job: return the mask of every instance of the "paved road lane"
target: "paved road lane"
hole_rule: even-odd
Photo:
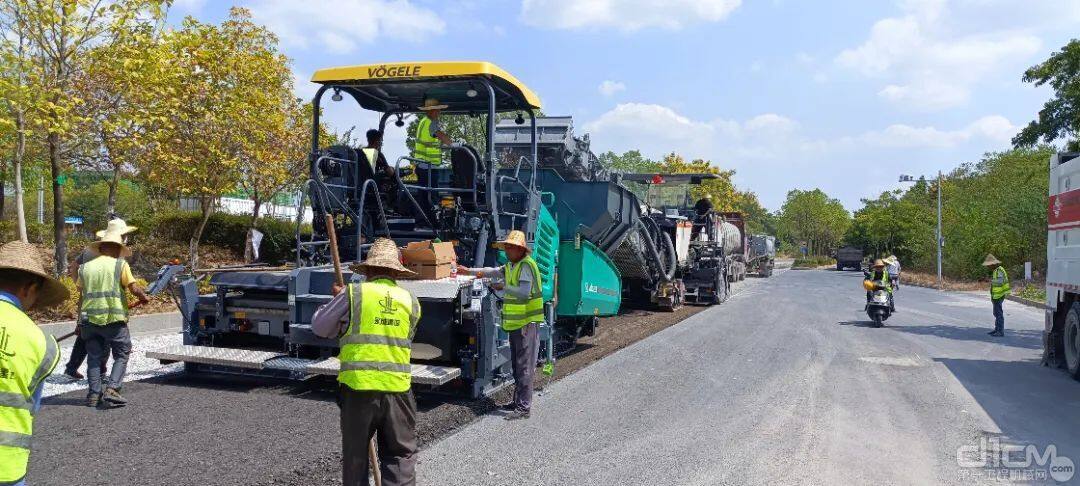
[[[655,335],[549,387],[528,422],[507,422],[491,415],[421,452],[420,484],[821,484],[966,484],[990,482],[987,469],[958,467],[957,451],[988,438],[1014,444],[1056,445],[1058,454],[1080,460],[1080,385],[1060,372],[1040,367],[1042,311],[1006,302],[1007,336],[1001,340],[987,335],[992,323],[989,301],[982,296],[905,287],[897,295],[899,311],[881,330],[867,326],[859,274],[827,271],[789,271],[754,285],[728,302]]]

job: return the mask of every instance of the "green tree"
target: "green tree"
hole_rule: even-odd
[[[826,255],[841,241],[851,224],[851,215],[837,199],[833,199],[819,189],[809,190],[790,190],[778,216],[778,237],[794,249],[805,243],[810,255]]]
[[[253,23],[247,10],[233,7],[228,18],[219,25],[202,23],[187,17],[180,28],[165,35],[155,56],[160,74],[154,86],[156,104],[151,108],[160,120],[147,135],[152,144],[151,156],[139,160],[140,173],[148,182],[172,195],[195,198],[200,204],[201,217],[189,241],[189,262],[193,268],[198,264],[198,244],[219,196],[234,191],[243,183],[245,161],[256,161],[262,156],[259,145],[267,134],[258,133],[267,127],[267,114],[282,110],[282,69],[284,61],[274,47],[275,37],[266,29]],[[274,119],[288,125],[288,115]]]
[[[0,12],[5,18],[4,23],[17,26],[26,39],[24,48],[32,62],[25,77],[29,103],[26,108],[34,129],[44,135],[52,181],[53,209],[53,230],[56,271],[59,275],[67,272],[67,250],[63,208],[63,188],[64,172],[69,168],[72,154],[78,144],[76,128],[81,121],[77,109],[83,99],[74,82],[81,64],[87,60],[88,52],[96,46],[108,44],[131,35],[135,26],[148,22],[155,23],[164,16],[167,3],[163,0],[116,0],[108,2],[97,0],[0,0]]]
[[[1031,67],[1024,72],[1023,81],[1039,86],[1048,84],[1054,89],[1054,98],[1046,102],[1037,119],[1029,123],[1013,140],[1013,144],[1018,147],[1033,147],[1041,141],[1048,144],[1065,139],[1069,150],[1080,150],[1080,140],[1076,139],[1080,131],[1080,40],[1073,39],[1060,50],[1043,63]]]
[[[600,164],[606,169],[611,172],[620,173],[643,173],[659,171],[660,163],[645,157],[637,150],[630,150],[621,154],[617,154],[610,151],[602,153],[598,157]]]

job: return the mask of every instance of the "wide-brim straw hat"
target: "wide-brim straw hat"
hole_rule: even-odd
[[[989,266],[1000,265],[1001,261],[997,259],[994,255],[988,254],[981,266]]]
[[[885,262],[881,259],[876,259],[873,263],[873,268],[881,268],[885,267]]]
[[[892,255],[888,257],[883,261],[887,264],[894,264],[898,262],[898,258],[894,255]]]
[[[137,230],[138,228],[134,226],[130,226],[122,219],[117,218],[109,221],[106,230],[101,230],[96,232],[96,237],[101,238],[110,233],[119,233],[121,236],[126,235]]]
[[[436,99],[432,98],[427,98],[424,102],[419,108],[420,111],[443,110],[448,108],[448,105],[442,104]]]
[[[100,240],[90,243],[87,247],[94,255],[102,255],[101,246],[107,243],[112,243],[118,245],[120,248],[120,257],[123,258],[130,257],[132,253],[131,249],[124,245],[123,236],[119,234],[107,232]]]
[[[372,245],[368,250],[366,259],[360,263],[353,264],[351,268],[355,271],[364,271],[375,268],[392,273],[398,276],[411,276],[416,274],[402,265],[400,251],[396,245],[392,240],[385,238],[379,238],[374,241]]]
[[[69,298],[70,294],[66,287],[46,271],[38,250],[32,245],[18,241],[13,241],[0,246],[0,269],[8,269],[26,272],[43,278],[43,282],[34,306],[36,308],[52,307],[65,301]]]
[[[505,250],[507,245],[519,247],[523,249],[527,252],[531,251],[527,244],[525,234],[519,230],[514,230],[510,232],[505,240],[497,242],[493,245],[496,248]]]

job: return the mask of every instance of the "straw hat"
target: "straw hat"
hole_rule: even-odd
[[[991,266],[1000,265],[1001,261],[997,259],[994,255],[988,254],[981,266]]]
[[[898,262],[898,260],[896,256],[895,255],[891,255],[883,261],[887,264],[894,264]]]
[[[873,264],[874,269],[875,268],[881,268],[885,267],[885,262],[881,259],[876,259]]]
[[[32,245],[18,241],[13,241],[0,246],[0,269],[11,269],[26,272],[43,278],[42,286],[39,292],[35,308],[44,308],[54,306],[63,302],[68,299],[70,294],[66,287],[46,272],[37,249]]]
[[[96,237],[101,238],[105,236],[108,232],[118,233],[121,235],[125,235],[135,231],[139,228],[127,225],[123,219],[116,218],[108,221],[107,229],[96,232]]]
[[[519,230],[512,230],[504,241],[496,242],[493,246],[496,248],[505,250],[506,245],[517,246],[529,252],[531,251],[527,244],[525,234]]]
[[[424,100],[424,104],[419,107],[419,111],[443,110],[448,108],[448,105],[442,104],[436,99],[432,98],[428,98]]]
[[[123,236],[133,231],[137,228],[126,225],[126,222],[120,219],[115,219],[110,221],[106,229],[97,233],[99,240],[92,243],[87,247],[95,254],[101,254],[100,248],[103,243],[113,243],[119,245],[121,249],[120,254],[121,257],[130,257],[133,253],[124,243]]]
[[[392,240],[385,238],[377,238],[369,249],[365,260],[361,263],[354,264],[351,268],[355,271],[364,271],[370,268],[377,268],[389,271],[398,276],[408,276],[415,275],[415,272],[409,270],[402,265],[400,251],[396,245]]]

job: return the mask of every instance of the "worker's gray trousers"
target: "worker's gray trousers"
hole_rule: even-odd
[[[513,404],[518,410],[529,411],[531,407],[534,384],[533,386],[539,349],[538,323],[533,322],[517,330],[509,332],[515,389]]]
[[[89,384],[89,394],[102,394],[102,369],[108,355],[106,350],[111,351],[114,359],[110,375],[108,379],[109,387],[117,389],[121,388],[132,346],[129,329],[126,322],[117,322],[102,326],[84,323],[80,329],[80,335],[85,341],[87,356],[87,377]]]
[[[993,309],[993,314],[995,318],[995,324],[994,331],[999,332],[1004,332],[1004,323],[1003,302],[1004,298],[1001,299],[992,299]]]
[[[340,384],[339,391],[340,423],[342,438],[343,478],[344,486],[368,485],[369,467],[368,444],[372,434],[377,433],[378,456],[383,486],[415,486],[415,471],[417,444],[416,431],[416,405],[412,392],[394,393],[355,390]]]

